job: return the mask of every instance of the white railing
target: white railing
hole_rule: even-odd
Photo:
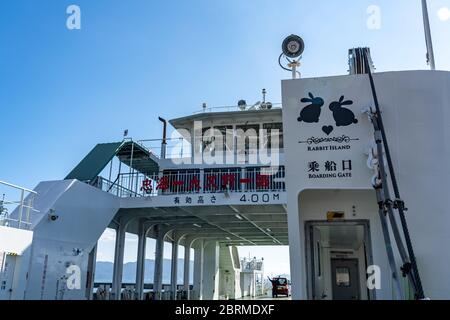
[[[229,168],[213,169],[202,169],[168,170],[152,175],[146,175],[138,172],[132,173],[120,173],[113,182],[101,177],[93,184],[104,191],[111,193],[120,197],[145,197],[163,195],[190,194],[226,192],[252,192],[285,191],[285,170],[283,166],[278,167]]]
[[[94,292],[93,299],[96,300],[115,300],[114,295],[111,289],[113,283],[94,283],[93,294]],[[121,290],[121,300],[137,300],[136,285],[131,283],[123,283]],[[171,288],[171,284],[163,284],[163,290],[159,293],[158,300],[173,300],[173,293],[170,288]],[[144,300],[155,300],[155,293],[153,290],[153,283],[144,283]],[[187,292],[183,289],[183,285],[177,283],[177,289],[176,293],[177,297],[177,300],[186,300]],[[194,297],[194,292],[191,288],[189,291],[190,297]]]
[[[235,105],[236,106],[227,106],[209,107],[205,107],[201,110],[193,112],[193,114],[207,113],[218,112],[233,112],[246,111],[259,110],[263,110],[266,108],[261,108],[261,104],[258,104],[253,106],[248,104],[245,108],[245,109]],[[281,103],[273,103],[275,104],[271,104],[271,109],[280,109],[281,107]]]
[[[253,270],[259,271],[263,271],[263,260],[255,259],[249,260],[245,258],[241,261],[242,269],[242,271],[255,271]]]
[[[174,159],[187,158],[191,156],[191,148],[189,142],[181,137],[179,138],[166,138],[166,146],[165,159]],[[153,154],[157,157],[161,158],[162,144],[163,139],[146,139],[135,142]]]
[[[99,177],[93,185],[106,192],[112,193],[113,194],[119,197],[135,197],[139,196],[139,194],[130,189],[126,188],[122,178],[122,175],[118,175],[120,176],[115,180],[117,181],[111,181],[102,177]]]
[[[5,186],[11,190],[13,189],[18,191],[19,193],[20,200],[16,201],[9,201],[4,198],[0,201],[0,225],[5,226],[22,229],[31,229],[31,213],[37,211],[33,207],[34,198],[37,194],[35,191],[15,185],[2,181],[0,181],[0,185]],[[11,218],[11,214],[15,209],[17,207],[18,212],[17,218]]]

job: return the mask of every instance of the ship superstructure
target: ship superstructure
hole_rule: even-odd
[[[246,107],[241,100],[236,107],[204,109],[196,114],[168,121],[180,133],[180,138],[166,138],[166,122],[164,118],[164,139],[134,141],[128,138],[116,143],[97,144],[63,181],[41,183],[35,190],[37,197],[33,207],[35,214],[30,217],[30,227],[36,239],[39,233],[45,240],[40,244],[42,252],[33,251],[32,259],[41,261],[32,265],[31,280],[42,281],[42,270],[52,266],[52,274],[46,276],[43,290],[23,290],[24,298],[53,298],[54,292],[46,290],[46,283],[67,280],[67,264],[82,264],[82,283],[89,284],[85,291],[75,296],[65,293],[66,298],[92,298],[96,243],[106,226],[116,230],[116,250],[113,279],[106,295],[111,299],[120,299],[130,287],[122,284],[123,253],[125,232],[139,234],[138,263],[136,285],[131,289],[133,298],[144,299],[144,267],[145,237],[156,238],[155,280],[151,288],[151,299],[171,298],[212,299],[221,296],[236,298],[241,296],[239,275],[234,279],[236,286],[220,285],[216,272],[227,273],[240,270],[236,245],[288,245],[285,178],[283,158],[281,107],[265,102]],[[177,257],[177,246],[185,246],[184,286],[162,284],[162,261],[164,240],[172,242],[172,254]],[[70,257],[55,270],[56,261],[62,258],[49,242],[54,236],[65,243],[64,255]],[[189,274],[190,248],[195,248],[194,279],[189,279]],[[177,270],[177,259],[172,259],[172,270]],[[172,271],[171,280],[177,279],[176,271]],[[217,147],[220,139],[223,148]],[[76,216],[77,224],[72,223]]]

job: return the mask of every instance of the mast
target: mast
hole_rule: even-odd
[[[433,47],[431,33],[429,17],[428,13],[427,2],[426,0],[422,0],[422,9],[424,26],[425,36],[427,51],[427,62],[430,66],[431,70],[435,70],[435,63]]]

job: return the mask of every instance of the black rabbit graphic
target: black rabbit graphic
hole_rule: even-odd
[[[344,101],[344,96],[341,96],[339,100],[340,101],[336,101],[332,102],[329,106],[329,109],[333,112],[333,116],[336,123],[336,126],[349,126],[349,125],[358,123],[358,121],[355,117],[354,113],[349,109],[341,107],[344,105],[352,105],[353,101],[350,100]]]
[[[302,121],[308,123],[315,123],[319,122],[319,118],[321,113],[321,108],[324,104],[324,100],[323,99],[319,97],[314,97],[313,93],[309,93],[309,98],[305,98],[301,99],[301,102],[306,103],[310,103],[310,104],[306,106],[301,110],[300,115],[297,120],[300,122]]]

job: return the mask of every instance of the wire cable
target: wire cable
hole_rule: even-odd
[[[367,51],[364,51],[364,61],[367,68],[367,74],[368,72],[374,102],[375,106],[379,128],[381,132],[384,150],[385,152],[391,179],[392,185],[396,199],[401,199],[397,181],[395,175],[394,168],[384,128],[376,90],[372,73],[370,67]],[[425,299],[424,292],[421,281],[411,240],[405,216],[405,210],[403,202],[400,200],[397,206],[407,248],[409,256],[416,287],[416,299]]]
[[[281,53],[278,59],[279,66],[283,69],[287,71],[292,72],[292,69],[289,69],[283,66],[281,62],[281,59],[283,55],[283,53]]]

